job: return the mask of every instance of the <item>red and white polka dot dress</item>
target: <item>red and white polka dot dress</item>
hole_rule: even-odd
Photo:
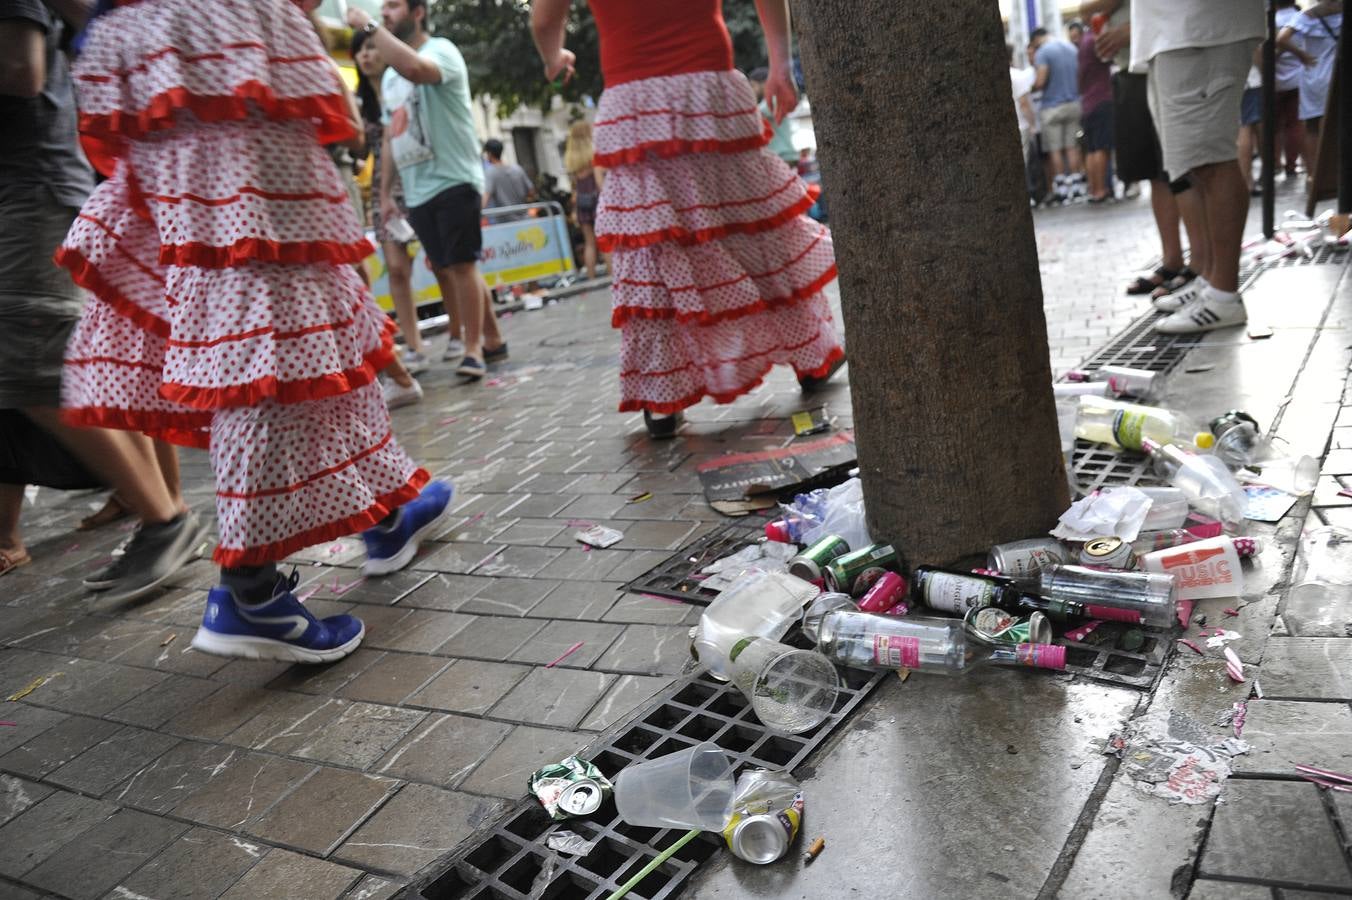
[[[790,364],[799,376],[824,376],[843,353],[823,288],[837,275],[829,230],[804,215],[813,202],[802,179],[764,146],[771,136],[747,80],[733,69],[637,78],[606,87],[594,123],[596,165],[606,168],[596,223],[598,246],[612,253],[613,326],[622,329],[620,410],[668,415],[709,397],[724,404],[754,389],[774,364]],[[610,20],[593,2],[601,29],[603,63]]]
[[[114,168],[80,213],[57,257],[93,295],[68,346],[63,391],[64,416],[74,423],[141,430],[183,445],[209,447],[216,479],[220,541],[215,558],[222,565],[256,565],[279,559],[305,546],[365,529],[414,496],[428,478],[395,443],[375,374],[392,358],[392,326],[350,266],[370,252],[337,171],[320,142],[348,135],[346,108],[330,63],[306,17],[288,0],[221,0],[208,4],[144,0],[121,6],[96,21],[74,72],[83,133],[94,156]]]

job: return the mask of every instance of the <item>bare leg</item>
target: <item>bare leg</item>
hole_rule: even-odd
[[[1184,260],[1179,230],[1179,211],[1174,195],[1170,192],[1166,182],[1160,180],[1151,182],[1151,205],[1161,242],[1163,267],[1175,271],[1183,267]]]
[[[1109,194],[1106,185],[1108,155],[1106,151],[1094,151],[1086,154],[1086,170],[1090,197],[1096,199],[1104,199]]]
[[[1245,186],[1246,193],[1253,189],[1252,170],[1252,163],[1256,141],[1256,126],[1242,126],[1239,131],[1237,143],[1238,167]]]
[[[156,439],[152,441],[154,458],[172,500],[178,510],[185,511],[187,507],[182,495],[181,475],[177,450],[175,446],[166,442]]]
[[[1078,144],[1072,143],[1066,150],[1068,173],[1073,174],[1084,172],[1084,162],[1082,154]]]
[[[0,550],[12,559],[21,558],[27,553],[22,538],[20,523],[25,485],[0,484]]]
[[[386,262],[390,291],[398,323],[407,347],[414,352],[424,352],[424,347],[418,325],[418,319],[411,286],[412,264],[405,245],[386,240],[382,246],[383,255]]]
[[[584,236],[584,265],[589,279],[596,279],[597,249],[594,226],[583,224],[580,228]]]
[[[1239,167],[1229,161],[1199,167],[1191,173],[1201,189],[1208,231],[1209,250],[1207,281],[1219,291],[1234,292],[1238,291],[1238,275],[1240,252],[1249,203],[1249,198]]]
[[[1206,212],[1200,193],[1199,187],[1195,186],[1174,196],[1188,238],[1189,250],[1189,266],[1201,276],[1206,276],[1210,265],[1210,240]]]
[[[437,269],[435,273],[448,313],[455,306],[459,311],[459,321],[464,325],[463,338],[466,348],[466,355],[482,361],[483,313],[480,308],[485,299],[481,281],[475,263],[461,263]],[[455,318],[452,325],[454,337]]]
[[[24,408],[23,413],[55,436],[83,462],[107,481],[121,498],[145,524],[161,524],[173,519],[180,513],[151,454],[144,453],[131,433],[101,428],[72,428],[61,421],[58,410],[51,408]]]
[[[480,272],[478,279],[481,289],[483,309],[483,341],[486,348],[490,347],[495,350],[501,346],[504,342],[494,308],[491,290]]]

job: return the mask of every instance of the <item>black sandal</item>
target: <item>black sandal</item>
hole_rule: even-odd
[[[1162,266],[1156,268],[1152,274],[1154,278],[1139,277],[1127,288],[1126,293],[1130,295],[1137,295],[1150,293],[1179,275],[1179,271],[1171,270]]]
[[[1175,292],[1188,284],[1197,277],[1197,273],[1185,266],[1172,278],[1155,288],[1151,293],[1152,300],[1161,298]]]
[[[674,438],[682,418],[680,413],[662,417],[655,417],[647,410],[643,410],[644,422],[650,436],[654,439],[661,440]]]

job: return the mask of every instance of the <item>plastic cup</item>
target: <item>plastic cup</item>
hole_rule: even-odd
[[[1075,497],[1076,487],[1073,472],[1073,457],[1079,408],[1073,397],[1070,401],[1059,399],[1056,403],[1058,422],[1058,426],[1068,483],[1071,489],[1071,497]]]
[[[721,832],[730,817],[735,783],[732,764],[720,746],[707,742],[645,762],[632,764],[620,772],[615,781],[614,798],[620,818],[628,824],[643,827],[693,829]]]
[[[748,699],[761,722],[770,729],[794,734],[808,731],[822,723],[832,713],[839,688],[839,677],[835,667],[822,653],[792,648],[778,642],[762,638],[747,638],[736,646],[731,656],[731,680]]]

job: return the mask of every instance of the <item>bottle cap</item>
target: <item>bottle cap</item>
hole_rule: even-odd
[[[1209,449],[1213,447],[1215,443],[1215,436],[1209,432],[1199,432],[1194,437],[1194,444],[1201,449]]]
[[[1065,669],[1066,661],[1066,647],[1061,645],[1024,643],[1017,646],[1016,652],[1021,662],[1032,667],[1061,671]]]
[[[770,521],[765,524],[764,529],[766,538],[772,541],[782,543],[790,543],[791,541],[788,531],[787,522],[782,519]]]

